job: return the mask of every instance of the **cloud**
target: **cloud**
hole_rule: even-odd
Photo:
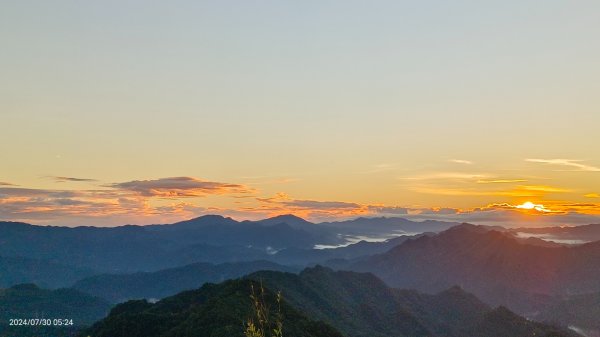
[[[173,199],[227,194],[234,197],[239,193],[249,193],[255,191],[242,185],[204,181],[197,178],[177,177],[153,180],[135,181],[108,185],[101,189],[80,189],[76,190],[58,189],[45,189],[10,187],[0,187],[0,219],[5,220],[12,220],[39,223],[53,223],[58,220],[61,224],[83,224],[98,223],[102,225],[113,224],[122,224],[126,221],[144,222],[148,219],[155,221],[179,220],[202,214],[211,209],[190,204],[176,203],[169,205],[165,205],[166,200]]]
[[[412,220],[432,220],[432,219],[444,221],[467,222],[478,224],[497,225],[508,227],[533,226],[580,225],[600,222],[600,204],[587,203],[585,204],[580,203],[576,204],[567,202],[557,201],[538,202],[531,208],[527,205],[523,207],[524,204],[514,205],[507,203],[499,203],[463,210],[457,209],[454,213],[450,210],[443,212],[431,212],[426,209],[420,211],[416,209],[412,211],[405,217]]]
[[[495,179],[487,180],[483,179],[476,182],[479,184],[501,184],[514,183],[527,182],[527,180],[523,179]]]
[[[11,183],[5,182],[0,181],[0,186],[16,186],[16,185]]]
[[[295,199],[284,193],[279,193],[274,196],[267,198],[255,198],[261,204],[257,207],[247,207],[242,210],[249,211],[260,212],[270,216],[285,214],[294,214],[302,217],[314,219],[324,218],[329,219],[339,217],[348,217],[360,215],[369,214],[369,206],[356,203],[340,201],[326,201],[299,199]]]
[[[600,167],[593,166],[580,163],[584,160],[566,159],[526,159],[527,162],[539,163],[551,165],[571,167],[575,169],[569,171],[579,171],[596,172],[600,172]]]
[[[77,216],[90,217],[111,215],[112,214],[123,214],[127,212],[131,212],[131,214],[139,214],[136,209],[125,209],[118,204],[117,199],[117,194],[107,191],[79,191],[13,188],[0,188],[0,213],[3,219],[32,220],[46,220]]]
[[[473,163],[472,161],[460,159],[451,159],[448,161],[459,164],[472,165]]]
[[[397,206],[384,206],[372,205],[368,207],[370,208],[369,209],[372,213],[383,216],[389,216],[408,215],[410,210],[410,208],[403,207]]]
[[[475,179],[482,179],[489,178],[489,175],[477,173],[448,172],[438,172],[436,173],[432,173],[414,176],[408,177],[401,177],[398,179],[405,180],[423,181],[434,180],[454,180],[471,181]]]
[[[99,180],[88,178],[77,178],[73,177],[57,176],[52,176],[48,177],[56,181],[57,182],[96,182]]]
[[[570,192],[569,190],[545,185],[521,185],[508,189],[501,189],[483,190],[479,188],[467,187],[442,187],[426,185],[413,186],[411,190],[421,193],[428,194],[452,196],[487,196],[522,197],[540,197],[550,193],[563,193]]]
[[[600,198],[600,194],[596,193],[590,193],[583,195],[588,198]]]
[[[177,198],[192,197],[202,197],[208,195],[251,193],[255,191],[245,185],[226,183],[206,181],[191,177],[171,177],[152,180],[137,180],[107,185],[110,187],[126,191],[130,191],[145,197]]]
[[[368,174],[377,173],[379,173],[389,171],[396,169],[398,165],[397,164],[381,163],[379,164],[374,165],[368,170],[360,173]]]
[[[410,213],[414,214],[427,215],[437,214],[444,215],[457,214],[461,211],[459,209],[453,208],[442,207],[440,208],[431,208],[415,209]]]

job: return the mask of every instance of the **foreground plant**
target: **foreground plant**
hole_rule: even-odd
[[[265,290],[261,283],[258,294],[252,284],[250,297],[252,301],[253,309],[253,313],[246,323],[244,333],[245,337],[283,337],[283,319],[281,311],[281,303],[282,299],[281,292],[277,293],[276,298],[277,310],[271,318],[271,309],[265,299]]]

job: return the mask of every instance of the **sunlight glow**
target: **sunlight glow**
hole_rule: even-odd
[[[533,202],[527,201],[520,205],[515,206],[516,208],[528,210],[535,210],[541,212],[549,212],[551,211],[547,209],[541,204],[534,204]]]

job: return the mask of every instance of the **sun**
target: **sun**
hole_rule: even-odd
[[[540,204],[536,204],[532,202],[528,201],[520,205],[514,206],[519,209],[530,210],[535,210],[541,212],[550,212],[544,205]]]
[[[527,201],[520,205],[518,205],[515,207],[522,209],[532,209],[536,208],[537,205],[529,201]]]

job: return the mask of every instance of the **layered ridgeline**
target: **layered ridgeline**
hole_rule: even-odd
[[[142,336],[148,337],[169,336],[217,336],[243,337],[243,323],[253,314],[250,299],[251,283],[257,289],[261,285],[268,289],[268,300],[273,309],[275,305],[272,294],[279,291],[283,294],[283,336],[345,336],[350,337],[431,336],[481,337],[570,336],[574,334],[542,324],[529,321],[503,308],[492,309],[473,296],[455,287],[435,295],[392,289],[371,274],[348,272],[335,272],[327,268],[315,267],[303,271],[300,275],[278,272],[258,272],[241,280],[229,281],[217,285],[208,283],[198,290],[185,292],[162,300],[154,304],[143,301],[130,301],[115,307],[107,318],[97,323],[83,334],[97,337]]]
[[[69,266],[46,260],[35,259],[19,257],[0,257],[0,288],[4,288],[23,283],[33,283],[45,288],[55,288],[67,286],[72,284],[78,280],[93,275],[93,271],[87,268]]]
[[[236,278],[261,270],[268,270],[294,272],[299,272],[300,268],[289,267],[266,261],[253,261],[251,262],[242,262],[218,264],[204,263],[199,263],[153,272],[141,272],[130,274],[105,274],[93,276],[79,281],[72,288],[100,297],[114,303],[118,303],[133,299],[159,299],[176,294],[185,290],[197,289],[205,283],[217,283]]]
[[[600,224],[588,224],[590,225],[572,226],[548,227],[524,228],[519,228],[511,229],[512,232],[521,236],[529,236],[538,237],[559,242],[576,243],[582,243],[594,241],[600,241]]]
[[[575,294],[600,292],[600,242],[596,242],[577,246],[548,245],[542,241],[533,239],[521,240],[509,232],[500,231],[486,227],[465,224],[450,229],[435,236],[426,236],[405,242],[389,251],[346,266],[351,270],[372,272],[391,286],[405,288],[412,288],[430,292],[440,291],[454,285],[459,285],[492,305],[503,305],[524,314],[533,315],[555,301],[555,298]]]
[[[217,283],[229,279],[233,279],[260,270],[268,270],[298,272],[303,269],[295,266],[287,266],[264,260],[259,261],[235,262],[216,264],[203,262],[152,272],[141,272],[126,274],[103,274],[91,276],[78,281],[72,286],[74,288],[105,299],[113,303],[117,303],[132,299],[158,299],[175,294],[181,291],[195,289],[207,282]],[[355,259],[386,251],[410,239],[418,236],[402,236],[383,242],[361,242],[351,245],[334,249],[286,249],[281,252],[287,260],[304,261],[308,258],[317,262],[322,262],[332,259]]]
[[[66,289],[50,290],[42,289],[32,284],[23,284],[0,290],[0,335],[6,337],[10,336],[21,337],[45,337],[69,336],[78,330],[91,324],[107,315],[111,306],[107,301],[85,294],[73,289]],[[22,319],[26,320],[33,319],[60,320],[64,324],[61,328],[53,323],[49,326],[15,325],[10,325],[12,319]]]
[[[187,291],[152,304],[144,300],[134,300],[119,305],[112,309],[108,317],[96,323],[89,329],[82,332],[79,336],[108,337],[200,337],[204,336],[217,337],[244,337],[244,325],[255,315],[250,295],[254,290],[256,294],[262,295],[260,283],[248,280],[232,280],[219,284],[206,284],[197,290]],[[260,296],[262,303],[269,308],[271,324],[268,325],[269,336],[272,329],[276,328],[275,323],[279,314],[283,317],[283,336],[306,337],[343,337],[340,333],[332,327],[322,322],[312,320],[291,306],[284,300],[278,304],[274,293],[265,288],[264,296]]]
[[[263,260],[286,264],[308,265],[336,258],[354,258],[362,254],[380,253],[391,247],[380,245],[362,245],[342,249],[315,250],[316,245],[334,246],[344,244],[350,239],[366,235],[381,237],[397,236],[403,233],[439,231],[451,227],[455,223],[433,222],[414,222],[399,218],[358,219],[348,222],[348,228],[344,228],[344,222],[321,224],[315,224],[293,216],[282,216],[259,221],[237,221],[219,216],[205,216],[191,220],[167,225],[135,226],[130,225],[111,228],[85,227],[69,228],[65,227],[39,226],[13,222],[0,222],[0,266],[11,265],[10,259],[22,259],[22,266],[36,264],[49,266],[41,268],[57,270],[53,276],[42,271],[37,275],[23,272],[34,268],[6,268],[6,274],[0,280],[6,286],[21,282],[33,282],[51,287],[69,286],[77,279],[100,273],[131,273],[143,271],[149,272],[200,262],[218,263]],[[364,223],[364,232],[360,231],[359,223]]]
[[[568,296],[556,301],[544,308],[536,317],[536,319],[546,321],[565,326],[570,326],[579,331],[584,332],[587,337],[600,337],[600,292],[591,294]]]

